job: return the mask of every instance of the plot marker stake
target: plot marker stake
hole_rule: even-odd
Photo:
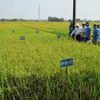
[[[73,64],[73,59],[72,58],[70,59],[61,60],[60,65],[61,68],[66,67],[66,80],[68,80],[68,66],[72,66]]]

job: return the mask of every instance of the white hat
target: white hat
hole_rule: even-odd
[[[80,26],[78,23],[74,26]]]

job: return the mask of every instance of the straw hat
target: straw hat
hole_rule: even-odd
[[[80,25],[78,23],[74,26],[78,26],[79,28]]]

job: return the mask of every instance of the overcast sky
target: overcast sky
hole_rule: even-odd
[[[33,19],[37,19],[38,17],[38,6],[40,3],[41,13],[41,19],[47,19],[48,17],[49,16],[62,17],[66,19],[72,19],[73,1],[74,0],[0,0],[0,18],[16,18]],[[77,18],[85,19],[100,20],[100,0],[76,0],[77,2]]]

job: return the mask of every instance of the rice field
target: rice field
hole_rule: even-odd
[[[0,22],[0,100],[100,100],[100,88],[99,90],[100,84],[100,47],[98,46],[93,45],[89,45],[85,43],[81,43],[74,41],[70,38],[68,36],[68,27],[69,23],[67,22],[61,23],[39,22]],[[68,70],[68,79],[66,79],[66,68],[60,68],[60,61],[69,58],[73,58],[74,62],[73,66],[69,67]],[[20,40],[20,36],[25,36],[25,40]],[[57,34],[58,34],[62,35],[60,39],[57,38]],[[39,33],[36,33],[36,29],[39,29]],[[92,22],[91,25],[93,24]]]

